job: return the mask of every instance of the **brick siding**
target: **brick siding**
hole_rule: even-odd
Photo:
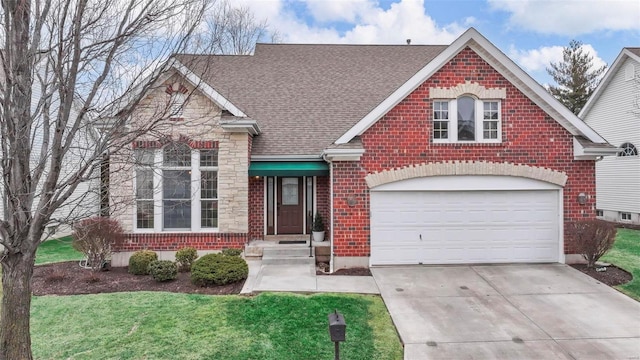
[[[506,162],[547,168],[565,173],[569,177],[563,191],[565,230],[570,222],[585,218],[595,218],[595,161],[573,160],[573,136],[470,49],[466,48],[415,90],[364,133],[361,137],[365,152],[359,162],[334,162],[334,253],[339,256],[369,256],[369,189],[364,179],[367,174],[414,164],[462,160],[473,161]],[[479,84],[487,88],[506,88],[507,97],[501,101],[502,144],[433,144],[432,139],[432,102],[429,96],[429,88],[453,88],[468,81]],[[575,253],[572,242],[565,233],[565,253]],[[578,205],[577,197],[580,192],[590,195],[585,205]]]
[[[248,238],[247,234],[237,233],[152,233],[146,234],[127,234],[123,245],[115,251],[135,251],[147,249],[157,251],[176,251],[185,247],[193,247],[199,250],[220,250],[226,248],[244,248]]]

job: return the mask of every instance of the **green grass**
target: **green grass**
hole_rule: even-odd
[[[606,255],[601,258],[602,261],[611,263],[630,272],[633,276],[633,280],[627,284],[616,286],[617,289],[640,302],[640,230],[618,229],[615,243],[612,249]]]
[[[48,240],[42,243],[37,250],[35,263],[36,265],[48,263],[79,260],[83,259],[83,254],[72,248],[72,236],[67,236],[61,238]]]
[[[327,315],[335,309],[344,314],[347,325],[347,341],[341,344],[341,356],[345,359],[402,359],[403,351],[394,327],[382,301],[379,296],[325,294],[305,295],[264,293],[254,297],[234,296],[214,296],[166,293],[138,292],[90,295],[34,297],[32,305],[32,338],[34,357],[40,359],[243,359],[332,359],[334,347],[329,338]]]

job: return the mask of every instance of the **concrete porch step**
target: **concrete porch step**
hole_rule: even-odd
[[[296,265],[311,264],[315,262],[314,257],[309,257],[309,248],[305,247],[287,247],[283,248],[279,247],[270,247],[263,249],[262,263],[267,265],[271,264],[276,265],[280,264],[285,265]]]

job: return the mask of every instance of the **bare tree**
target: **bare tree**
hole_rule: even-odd
[[[271,31],[267,19],[257,19],[252,11],[246,6],[235,6],[228,0],[224,0],[217,3],[205,17],[204,21],[206,29],[202,35],[201,42],[205,47],[204,51],[215,54],[240,55],[248,55],[253,53],[256,43],[260,41],[268,40],[272,42],[279,42],[279,36],[276,30]]]
[[[134,130],[124,125],[145,92],[166,69],[171,54],[183,51],[197,28],[208,2],[204,0],[126,0],[106,1],[84,0],[2,0],[2,30],[0,37],[4,43],[0,55],[2,83],[0,87],[0,134],[2,138],[0,161],[4,216],[0,222],[0,239],[3,293],[0,324],[0,359],[32,359],[30,331],[31,280],[36,250],[48,225],[55,221],[56,210],[68,203],[78,186],[99,175],[103,157],[107,150],[115,151],[126,147],[140,135],[153,131],[167,111]]]

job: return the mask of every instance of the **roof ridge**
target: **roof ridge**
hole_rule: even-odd
[[[329,46],[352,47],[366,47],[364,46],[373,47],[446,47],[449,45],[443,44],[413,44],[409,45],[405,44],[345,44],[323,43],[256,43],[256,46]]]

